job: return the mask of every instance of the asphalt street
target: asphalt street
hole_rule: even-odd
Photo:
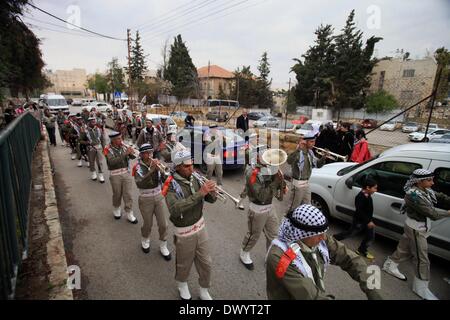
[[[142,219],[139,213],[136,186],[133,185],[134,211],[139,220],[137,225],[129,224],[123,215],[121,220],[114,220],[112,213],[112,193],[105,162],[103,159],[106,183],[102,184],[91,180],[88,167],[77,167],[77,160],[70,160],[70,148],[62,147],[58,136],[58,147],[51,147],[51,157],[55,171],[55,184],[60,212],[64,240],[69,264],[75,264],[80,267],[82,276],[81,290],[75,290],[75,296],[80,299],[178,299],[178,293],[174,279],[175,269],[175,259],[167,262],[160,256],[158,235],[155,221],[151,237],[151,250],[149,254],[144,254],[140,247]],[[210,242],[210,250],[213,262],[212,284],[210,292],[214,299],[266,299],[265,252],[265,239],[261,238],[252,253],[256,270],[248,271],[239,261],[240,246],[247,229],[246,211],[236,210],[231,200],[225,203],[218,201],[214,204],[206,204],[204,211]],[[335,295],[337,299],[366,299],[357,283],[336,266],[329,266],[325,282],[328,293]],[[431,257],[431,288],[436,295],[442,299],[450,299],[450,285],[442,279],[450,277],[450,263],[441,259]],[[381,290],[385,299],[419,299],[411,290],[411,280],[403,282],[381,272]],[[386,256],[395,250],[396,242],[378,236],[371,250],[376,258],[372,264],[381,266]],[[243,187],[243,171],[225,172],[225,189],[238,197]],[[189,282],[193,298],[198,300],[198,275],[193,267]],[[275,201],[275,206],[280,220],[289,205],[289,196],[282,202]],[[346,228],[345,224],[333,222],[329,233],[334,234]],[[409,279],[413,279],[413,266],[407,263],[399,267],[407,274]],[[351,248],[357,249],[360,239],[351,239],[343,241]],[[169,222],[169,249],[173,252],[173,227]]]

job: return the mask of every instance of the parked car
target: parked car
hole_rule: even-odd
[[[212,111],[211,111],[206,114],[206,119],[211,120],[218,122],[224,122],[228,120],[229,116],[228,112],[227,112],[216,110]]]
[[[446,133],[439,138],[431,138],[429,142],[432,143],[445,143],[450,144],[450,133]]]
[[[263,117],[268,116],[268,115],[262,112],[249,112],[248,115],[249,120],[258,120]]]
[[[169,126],[170,129],[178,130],[178,127],[175,121],[171,117],[167,115],[157,114],[147,114],[146,117],[146,119],[152,120],[154,126],[158,125],[161,121],[161,117],[163,117],[167,119],[166,121]]]
[[[300,119],[292,120],[291,122],[292,124],[297,125],[301,125],[307,122],[310,119],[306,116],[303,115],[298,118]]]
[[[219,128],[222,132],[224,137],[223,151],[223,170],[229,170],[240,169],[244,167],[245,159],[245,140],[231,129]],[[206,173],[206,164],[203,158],[203,152],[206,146],[206,145],[203,141],[204,133],[210,128],[207,126],[195,126],[193,127],[183,128],[177,135],[177,140],[186,147],[191,150],[191,153],[194,157],[194,164],[199,165],[202,171]]]
[[[160,108],[165,107],[161,104],[154,104],[150,105],[151,110],[152,109],[155,108]]]
[[[400,214],[400,208],[403,203],[404,193],[403,187],[413,171],[419,168],[431,170],[435,176],[434,191],[443,192],[450,196],[450,149],[447,144],[440,144],[406,144],[389,149],[373,159],[359,164],[346,162],[328,164],[319,169],[313,169],[310,184],[312,195],[312,204],[320,209],[326,214],[337,219],[351,222],[355,211],[354,202],[356,195],[360,192],[363,179],[370,175],[378,182],[378,192],[372,195],[375,229],[376,233],[397,240],[401,238],[406,215]],[[431,232],[428,240],[430,253],[441,257],[450,261],[450,219],[431,222]],[[443,215],[447,212],[438,205],[438,210]]]
[[[172,117],[173,118],[178,118],[184,121],[184,119],[189,115],[185,112],[181,111],[176,111],[178,112],[173,112],[168,115]]]
[[[410,141],[415,142],[427,142],[434,138],[440,138],[445,134],[449,132],[450,132],[450,130],[444,129],[429,129],[428,132],[426,139],[425,136],[425,132],[426,128],[422,128],[424,129],[419,132],[415,132],[408,135]]]
[[[112,107],[109,103],[104,102],[100,102],[96,101],[97,102],[92,102],[88,105],[83,107],[88,109],[88,111],[91,111],[92,108],[94,108],[98,111],[105,113],[109,111],[112,111],[113,108]]]
[[[297,134],[304,135],[309,134],[307,135],[312,134],[316,135],[319,131],[320,126],[326,123],[321,121],[308,120],[308,121],[300,126],[301,127],[294,132]],[[325,121],[328,122],[330,121]]]
[[[420,130],[420,126],[415,122],[406,122],[402,127],[402,132],[407,133],[415,132]]]
[[[389,131],[395,131],[397,127],[397,123],[394,121],[390,121],[384,124],[380,127],[380,130]]]
[[[273,117],[269,116],[265,116],[257,120],[253,123],[253,125],[255,128],[268,127],[273,127],[271,128],[278,127],[279,125],[279,120]]]
[[[76,107],[81,107],[82,105],[82,101],[78,100],[74,100],[73,102],[72,100],[71,106]]]
[[[377,126],[377,121],[373,119],[364,119],[361,124],[363,128],[367,129],[374,128]]]
[[[38,103],[39,107],[44,108],[48,108],[50,111],[50,113],[55,114],[59,112],[57,111],[62,111],[66,114],[69,114],[69,106],[64,96],[51,93],[47,93],[49,94],[45,94],[41,95]]]

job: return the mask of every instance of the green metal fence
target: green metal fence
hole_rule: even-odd
[[[41,136],[39,121],[34,118],[31,113],[27,112],[16,119],[0,133],[0,299],[13,299],[18,269],[23,255],[27,249],[29,199],[32,179],[31,172],[31,166],[34,150]]]

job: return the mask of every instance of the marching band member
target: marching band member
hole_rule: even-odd
[[[90,166],[89,162],[88,153],[89,139],[88,141],[86,125],[83,123],[83,119],[80,120],[81,123],[79,127],[78,144],[79,160],[78,167],[82,167],[82,159],[84,159],[85,163],[86,166]]]
[[[240,255],[240,260],[248,270],[253,270],[254,266],[250,254],[251,249],[255,246],[262,232],[264,232],[266,239],[266,246],[268,247],[277,234],[278,226],[278,218],[272,204],[274,196],[281,201],[283,196],[287,191],[286,183],[278,168],[266,166],[260,155],[262,150],[258,150],[257,163],[252,167],[248,166],[245,175],[245,188],[241,195],[241,198],[248,196],[250,201],[248,213],[248,231],[243,240]],[[265,151],[270,153],[270,150]]]
[[[146,128],[142,130],[136,142],[136,144],[139,148],[142,144],[147,143],[151,144],[154,148],[154,157],[157,158],[159,157],[160,147],[161,145],[164,141],[159,131],[153,127],[153,121],[150,119],[146,119]]]
[[[287,163],[291,165],[293,186],[294,186],[293,190],[292,201],[290,208],[292,210],[302,204],[311,204],[311,194],[309,186],[309,180],[314,167],[321,168],[325,163],[326,159],[325,155],[319,159],[316,158],[312,150],[315,144],[315,135],[310,133],[301,137],[295,151],[288,156]]]
[[[170,215],[170,219],[175,227],[176,265],[176,273],[175,278],[178,284],[178,288],[180,296],[183,300],[190,300],[191,298],[187,282],[192,265],[194,262],[199,275],[200,295],[200,299],[205,300],[210,300],[212,299],[208,291],[210,284],[212,260],[208,248],[208,237],[203,216],[203,209],[204,201],[214,203],[217,198],[215,192],[215,183],[212,181],[208,181],[202,185],[193,175],[193,163],[190,151],[186,150],[175,152],[173,160],[175,167],[175,172],[165,182],[163,188],[163,195],[166,195],[166,200]]]
[[[167,118],[165,117],[161,117],[161,121],[157,126],[158,131],[160,132],[163,139],[166,140],[169,127],[167,123]]]
[[[217,179],[217,185],[223,185],[222,181],[223,175],[223,162],[224,160],[222,156],[223,140],[222,142],[223,136],[221,131],[217,130],[218,126],[216,125],[210,125],[208,130],[204,133],[204,141],[206,145],[206,157],[205,161],[207,165],[207,177],[210,181],[215,171]]]
[[[153,223],[153,216],[157,217],[156,218],[159,230],[160,252],[164,259],[168,261],[171,260],[171,254],[167,247],[167,233],[168,227],[166,218],[169,214],[165,200],[161,193],[161,173],[158,167],[159,161],[156,159],[152,159],[153,151],[153,147],[149,144],[143,144],[139,150],[139,159],[132,171],[137,186],[139,190],[139,197],[138,199],[139,207],[144,223],[141,229],[142,240],[141,242],[144,253],[150,252],[150,235]]]
[[[129,160],[135,158],[132,147],[125,148],[123,144],[121,134],[118,132],[112,132],[109,136],[111,143],[105,147],[104,152],[108,168],[110,171],[110,179],[113,195],[112,200],[114,209],[113,212],[115,219],[121,219],[121,203],[123,198],[125,205],[125,211],[129,222],[134,224],[139,223],[132,210],[132,179],[129,173]]]
[[[384,261],[383,270],[389,274],[401,280],[407,281],[406,276],[399,271],[398,264],[413,258],[415,266],[415,277],[413,285],[413,292],[425,300],[437,300],[437,297],[430,291],[428,286],[430,278],[430,262],[428,256],[428,250],[427,237],[429,236],[431,220],[435,221],[443,218],[450,217],[450,198],[443,193],[435,193],[431,188],[434,183],[433,179],[434,175],[431,171],[423,169],[417,169],[412,174],[410,178],[404,187],[405,193],[405,201],[399,212],[407,215],[404,227],[404,233],[399,243],[395,252]],[[438,202],[448,211],[443,215],[436,211],[435,206]]]
[[[166,146],[162,149],[160,154],[163,160],[167,163],[171,163],[172,161],[172,154],[177,151],[185,150],[186,148],[181,143],[176,141],[176,129],[169,129],[167,133],[167,137],[165,145]]]
[[[367,266],[364,259],[330,236],[325,235],[328,228],[328,221],[320,210],[310,205],[305,204],[288,213],[283,220],[279,230],[278,237],[274,239],[268,251],[266,259],[267,297],[271,300],[303,300],[334,299],[332,295],[327,295],[324,283],[325,272],[329,264],[338,265],[352,277],[355,281],[359,282],[361,290],[367,295],[368,299],[382,299],[378,289],[369,289],[367,281],[368,279]]]
[[[97,179],[97,173],[95,168],[95,164],[97,164],[98,170],[98,177],[100,182],[103,183],[105,182],[103,174],[102,155],[102,151],[105,146],[104,136],[102,131],[96,124],[96,118],[94,117],[89,118],[89,122],[86,133],[89,142],[88,155],[90,165],[91,177],[92,181]]]
[[[97,111],[95,115],[96,121],[97,126],[104,132],[105,127],[106,123],[106,116],[99,111]]]
[[[146,111],[142,111],[141,116],[136,117],[134,125],[135,125],[135,135],[134,139],[136,142],[138,138],[140,133],[144,127],[145,126],[146,114],[147,114]]]

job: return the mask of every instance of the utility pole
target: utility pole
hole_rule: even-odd
[[[285,125],[284,130],[286,133],[287,121],[288,114],[289,100],[290,94],[291,82],[291,78],[289,78],[289,83],[287,99],[286,105],[285,120]]]
[[[128,56],[128,78],[129,90],[129,94],[128,99],[131,107],[131,103],[130,98],[133,95],[131,83],[131,44],[130,29],[127,29],[127,38]]]

